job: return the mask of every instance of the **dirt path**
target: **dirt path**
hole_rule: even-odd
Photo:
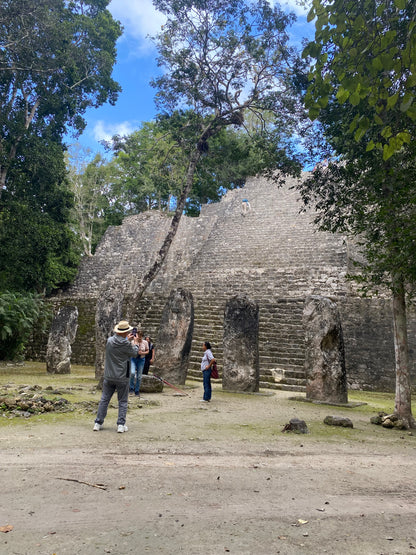
[[[115,433],[116,410],[110,410],[103,431],[92,432],[93,414],[57,416],[52,422],[35,416],[28,420],[15,419],[0,427],[0,477],[1,491],[0,526],[13,525],[10,533],[0,533],[0,553],[25,555],[100,554],[160,554],[214,555],[226,553],[242,555],[300,554],[381,555],[416,553],[416,437],[405,432],[391,431],[369,424],[370,410],[366,407],[342,409],[295,402],[284,392],[268,395],[234,395],[215,390],[213,400],[208,406],[199,402],[202,390],[199,385],[180,398],[170,391],[145,397],[151,401],[133,399],[129,408],[127,434]],[[306,420],[311,433],[307,435],[282,434],[283,425],[295,416]],[[321,423],[327,414],[347,415],[354,421],[354,429],[329,428]]]

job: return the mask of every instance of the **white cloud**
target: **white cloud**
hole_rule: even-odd
[[[137,39],[141,42],[145,40],[147,35],[153,35],[160,31],[160,28],[166,18],[161,13],[156,11],[151,0],[112,0],[108,8],[114,17],[122,23],[126,35]]]
[[[127,135],[131,133],[138,128],[138,125],[133,122],[128,121],[117,123],[107,123],[100,119],[95,125],[93,131],[94,138],[97,142],[102,141],[110,141],[114,135],[118,135],[122,136]]]
[[[281,4],[282,9],[286,9],[294,13],[299,16],[304,16],[309,12],[311,2],[308,0],[308,7],[300,6],[299,4],[299,0],[281,0],[280,2],[277,0],[270,0],[270,4],[274,5],[277,3]]]

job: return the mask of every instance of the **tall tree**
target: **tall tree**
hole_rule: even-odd
[[[79,260],[79,251],[75,235],[70,227],[70,215],[73,205],[73,196],[69,190],[62,143],[49,135],[44,131],[42,136],[32,135],[23,138],[20,147],[25,154],[17,157],[9,169],[8,186],[0,200],[0,290],[23,291],[49,292],[66,283],[75,276]]]
[[[289,142],[286,138],[294,135],[299,110],[298,97],[294,94],[295,76],[297,65],[296,54],[290,46],[287,28],[294,20],[294,16],[286,14],[277,7],[271,7],[268,0],[153,0],[154,6],[167,17],[161,31],[154,39],[159,54],[157,62],[163,73],[152,82],[156,90],[156,102],[163,115],[172,120],[183,110],[192,112],[192,117],[186,117],[178,129],[182,146],[187,152],[186,169],[175,211],[169,230],[152,265],[144,277],[135,284],[131,297],[125,307],[123,290],[104,295],[115,309],[98,304],[96,314],[96,376],[102,375],[102,362],[99,358],[105,339],[105,328],[99,323],[107,320],[109,314],[118,314],[123,311],[129,318],[138,300],[160,270],[175,236],[188,198],[193,186],[197,168],[209,149],[209,141],[227,127],[232,126],[243,128],[247,112],[255,113],[261,119],[264,112],[272,113],[275,118],[273,137],[276,145],[281,137],[281,145]],[[277,148],[273,163],[273,170],[300,171],[300,165],[293,162],[292,153],[283,148]]]
[[[179,111],[168,117],[161,117],[154,121],[143,123],[140,129],[125,137],[113,137],[112,146],[115,156],[111,163],[112,173],[110,192],[112,198],[124,207],[124,214],[137,213],[145,210],[156,209],[170,211],[180,193],[186,174],[191,144],[184,130],[185,125],[189,124],[188,133],[195,115],[192,111]],[[184,207],[184,213],[188,215],[199,215],[201,204],[219,200],[224,191],[244,185],[246,178],[274,166],[271,158],[280,160],[281,154],[275,149],[276,143],[270,140],[269,149],[263,136],[259,142],[259,135],[255,129],[249,134],[233,127],[225,127],[207,141],[208,150],[201,159],[195,172],[192,186]]]
[[[109,200],[111,185],[111,164],[104,159],[100,154],[93,155],[90,149],[84,149],[78,143],[70,147],[67,156],[67,161],[69,185],[74,197],[74,226],[82,244],[83,255],[88,256],[92,255],[106,228],[106,215],[110,206]]]
[[[415,192],[416,162],[414,142],[416,131],[409,94],[415,56],[405,55],[398,66],[396,56],[401,52],[407,52],[406,35],[413,44],[414,16],[409,10],[413,3],[399,0],[365,0],[364,5],[352,2],[315,0],[310,16],[317,16],[315,40],[304,51],[315,58],[310,76],[311,82],[307,97],[311,115],[318,118],[326,139],[323,157],[334,156],[328,167],[318,166],[312,177],[301,185],[301,192],[306,203],[313,203],[318,211],[317,222],[322,229],[349,234],[355,238],[363,257],[356,278],[366,291],[382,287],[392,294],[396,379],[396,394],[395,411],[408,428],[416,426],[411,409],[411,390],[406,318],[406,293],[413,291],[416,282],[415,239],[416,196]]]
[[[160,270],[177,230],[187,200],[191,192],[197,167],[209,149],[209,140],[228,126],[244,128],[244,120],[247,113],[252,112],[260,118],[266,110],[274,115],[275,139],[288,137],[294,131],[298,110],[297,97],[294,93],[293,82],[296,55],[289,45],[287,28],[294,20],[294,16],[285,14],[277,7],[272,8],[266,0],[258,0],[254,3],[243,0],[154,0],[154,5],[168,18],[160,34],[154,39],[159,53],[158,64],[163,70],[163,74],[152,82],[157,91],[156,103],[165,114],[173,116],[179,108],[185,107],[193,111],[193,118],[187,118],[181,129],[182,141],[188,140],[187,150],[188,154],[187,166],[171,227],[156,257],[155,262],[141,282],[137,286],[133,298],[137,299]],[[274,169],[300,170],[285,149],[277,149],[279,159],[273,158]]]
[[[115,43],[121,32],[119,23],[114,20],[107,8],[108,0],[76,0],[69,2],[62,0],[4,0],[0,5],[0,197],[7,186],[7,176],[25,137],[36,131],[37,122],[47,122],[51,131],[61,136],[68,125],[81,132],[85,124],[81,116],[89,106],[99,106],[108,101],[113,104],[121,87],[110,77],[116,56]]]
[[[128,211],[139,212],[154,208],[161,210],[169,210],[169,200],[172,195],[177,195],[179,191],[185,164],[184,154],[168,129],[157,121],[143,122],[140,129],[125,137],[114,137],[112,147],[115,154],[113,161],[114,178],[113,183],[113,196],[118,198]]]

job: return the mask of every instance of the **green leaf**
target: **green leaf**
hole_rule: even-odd
[[[371,140],[367,145],[366,150],[367,152],[371,151],[375,148],[375,144],[373,140]]]
[[[356,106],[360,103],[360,95],[358,91],[356,90],[349,98],[349,103],[350,101],[351,105]]]
[[[358,142],[362,139],[366,132],[366,128],[361,128],[361,127],[357,129],[354,135],[354,138],[356,142]]]
[[[349,98],[350,94],[350,92],[346,90],[342,87],[340,87],[336,95],[337,100],[342,104]]]
[[[404,10],[406,7],[407,1],[405,0],[394,0],[394,4],[398,10]]]
[[[387,103],[387,108],[389,109],[393,108],[396,104],[397,102],[399,97],[399,93],[396,93],[388,98]]]
[[[389,144],[385,144],[383,147],[383,160],[386,161],[395,153],[396,149],[394,145],[390,143]]]
[[[314,7],[312,7],[308,13],[307,16],[307,22],[310,22],[316,17],[316,13]]]
[[[349,132],[351,133],[356,129],[358,122],[358,116],[355,116],[355,117],[350,124],[349,128]]]
[[[411,142],[411,135],[410,133],[406,131],[407,132],[401,132],[397,134],[397,138],[401,143],[405,143],[410,144]]]
[[[381,135],[386,139],[392,136],[392,131],[390,126],[386,126],[381,132]]]
[[[375,69],[377,71],[381,71],[383,68],[382,62],[380,58],[378,57],[376,57],[372,59],[371,64],[374,70]]]
[[[329,99],[329,97],[327,96],[323,96],[319,98],[317,103],[320,108],[325,108],[327,106]]]
[[[407,112],[412,104],[414,99],[414,98],[413,94],[409,93],[406,93],[403,98],[402,102],[400,106],[400,111],[403,112]]]

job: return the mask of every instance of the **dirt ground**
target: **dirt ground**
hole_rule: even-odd
[[[0,527],[13,526],[11,532],[0,532],[0,553],[25,555],[102,554],[161,554],[214,555],[229,553],[236,555],[307,554],[373,555],[416,554],[416,437],[408,432],[389,430],[370,424],[369,419],[386,402],[383,396],[372,396],[368,405],[352,408],[329,407],[291,400],[292,393],[279,392],[248,395],[225,393],[215,386],[212,403],[201,404],[202,385],[192,381],[184,397],[168,388],[162,393],[132,399],[129,408],[127,433],[116,434],[116,409],[111,407],[102,431],[92,432],[94,413],[36,416],[29,418],[0,419]],[[307,436],[281,432],[283,427],[293,417],[305,419],[310,432]],[[354,422],[354,430],[324,426],[323,418],[328,415],[348,416]]]

